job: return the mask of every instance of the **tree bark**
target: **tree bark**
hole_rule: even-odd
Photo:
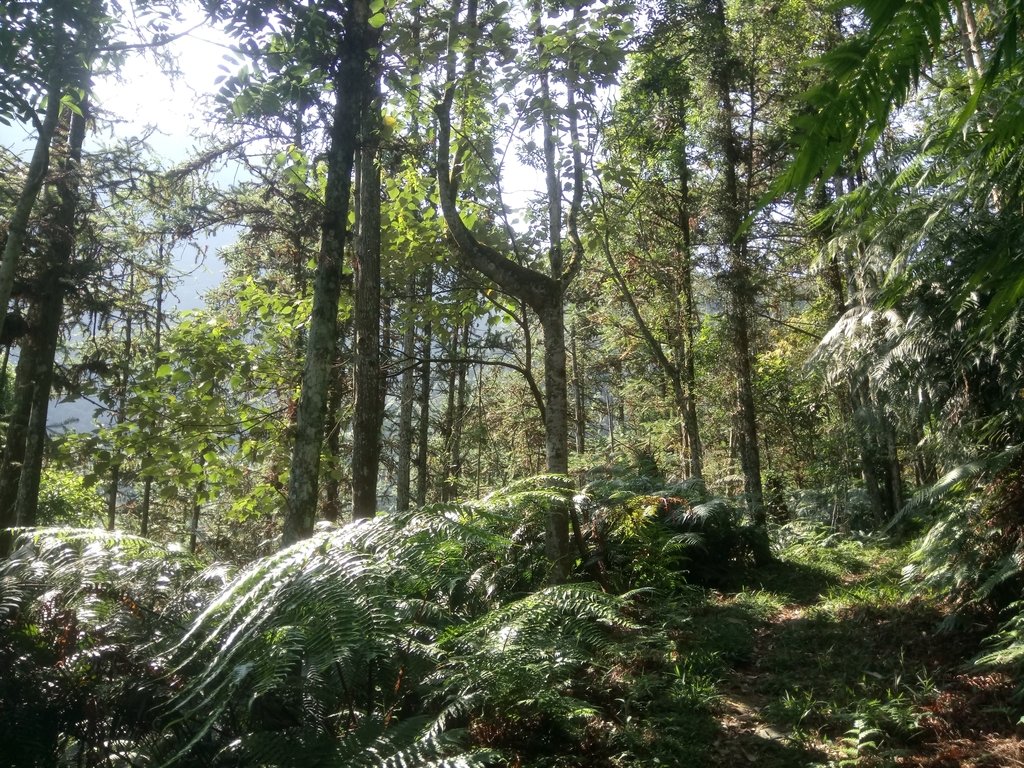
[[[733,125],[733,86],[735,65],[732,57],[723,0],[713,0],[711,10],[713,30],[712,76],[719,103],[714,132],[722,158],[723,193],[720,208],[724,236],[727,240],[728,266],[723,276],[730,302],[729,318],[737,386],[740,457],[744,480],[744,493],[747,509],[754,526],[754,553],[756,561],[765,562],[771,559],[761,476],[761,461],[754,390],[751,316],[754,299],[754,288],[747,239],[742,226],[746,213],[741,197],[738,169],[743,160],[740,144]]]
[[[703,479],[703,449],[696,407],[696,381],[694,348],[696,331],[698,324],[697,310],[693,290],[693,248],[690,221],[692,204],[689,184],[690,172],[686,147],[687,125],[686,104],[684,99],[678,108],[682,138],[677,165],[679,178],[680,196],[677,225],[681,234],[681,278],[682,328],[680,348],[677,352],[676,364],[679,370],[680,387],[682,392],[678,394],[688,449],[690,477]]]
[[[563,306],[558,300],[539,315],[544,333],[546,461],[548,474],[568,475],[568,396]],[[567,504],[552,505],[548,512],[545,550],[552,567],[551,579],[558,584],[568,578],[572,563],[569,545],[569,512]]]
[[[341,516],[341,481],[340,464],[342,460],[341,449],[341,435],[343,428],[341,410],[345,392],[344,366],[343,353],[338,349],[329,377],[329,389],[327,407],[328,432],[326,439],[326,448],[331,464],[327,479],[324,484],[323,517],[328,522],[337,523]],[[344,330],[339,335],[344,335]]]
[[[7,419],[8,423],[2,465],[0,469],[0,529],[6,529],[17,525],[17,516],[16,502],[23,461],[34,390],[32,377],[34,372],[35,340],[30,337],[22,347],[15,374],[13,404]],[[0,554],[7,554],[13,539],[4,533]],[[38,317],[38,313],[34,311],[29,314],[31,319]]]
[[[448,83],[442,99],[435,109],[438,120],[437,175],[441,208],[452,244],[462,261],[501,287],[505,292],[526,303],[539,317],[544,330],[545,366],[545,418],[547,471],[551,474],[566,475],[568,470],[568,404],[563,304],[565,284],[575,271],[562,272],[561,221],[551,230],[548,258],[553,273],[547,275],[511,260],[494,247],[477,239],[461,219],[456,204],[458,174],[453,175],[451,164],[451,109],[455,93],[457,26],[460,0],[453,0],[453,16],[450,30],[446,71]],[[567,508],[553,505],[548,518],[545,545],[551,567],[549,579],[556,583],[566,580],[571,565]],[[582,187],[578,182],[574,189],[572,219],[578,211]],[[582,176],[577,146],[573,155],[574,178],[578,181]],[[552,108],[549,100],[545,105],[543,119],[545,126],[552,124]],[[549,218],[554,221],[552,211],[559,202],[549,199]],[[548,156],[546,175],[551,164]],[[560,199],[560,186],[556,196]]]
[[[575,448],[577,454],[582,455],[586,450],[586,400],[584,388],[585,372],[585,365],[579,349],[577,329],[574,322],[570,332],[571,344],[573,387],[574,398]]]
[[[381,445],[381,427],[383,415],[383,396],[381,382],[381,242],[380,234],[381,176],[378,160],[377,136],[379,105],[379,82],[375,78],[371,97],[366,100],[362,121],[363,140],[359,155],[358,182],[357,240],[353,269],[355,281],[353,321],[354,335],[354,382],[352,477],[353,519],[373,518],[377,510],[377,491]]]
[[[409,317],[404,335],[402,354],[404,369],[401,376],[396,481],[396,510],[405,511],[410,507],[413,430],[413,408],[415,396],[415,368],[411,362],[415,357],[416,325],[412,317]],[[408,292],[411,297],[416,291],[416,282],[413,276],[408,282]]]
[[[153,367],[154,373],[159,368],[162,345],[163,307],[164,275],[162,271],[157,273],[155,299],[154,335],[153,352]],[[146,474],[143,487],[143,494],[140,509],[140,535],[144,537],[149,534],[153,478],[151,474]],[[164,269],[164,243],[161,238],[159,254],[160,258],[160,269]]]
[[[976,18],[973,5],[973,0],[960,0],[959,8],[957,12],[957,18],[961,34],[964,59],[971,80],[977,80],[982,76],[985,64],[981,49]]]
[[[420,388],[417,396],[419,419],[418,426],[416,464],[417,478],[415,498],[416,504],[421,507],[426,504],[428,486],[430,406],[431,390],[431,363],[433,342],[431,321],[427,320],[424,325],[421,346]],[[433,269],[428,267],[426,274],[427,299],[431,298],[433,293]]]
[[[115,425],[119,426],[124,422],[131,365],[132,331],[133,330],[131,316],[126,321],[120,386],[117,408],[115,415]],[[117,502],[120,483],[122,457],[118,455],[111,468],[111,476],[108,489],[107,508],[107,530],[115,530]],[[134,272],[130,278],[129,294],[134,293]]]
[[[31,215],[49,169],[51,145],[58,125],[63,87],[62,75],[56,73],[47,91],[47,105],[43,119],[39,126],[36,142],[24,184],[7,227],[6,238],[0,262],[0,336],[2,336],[17,269],[27,234]]]
[[[33,355],[33,394],[22,467],[18,487],[16,516],[20,525],[36,525],[39,492],[46,437],[46,425],[55,358],[63,312],[65,289],[63,280],[74,254],[81,171],[81,158],[86,129],[87,104],[84,99],[79,113],[70,113],[66,147],[62,147],[59,174],[54,184],[57,196],[53,220],[53,238],[47,251],[39,287],[39,324],[32,330],[37,338],[37,354]]]
[[[345,34],[338,43],[338,70],[333,77],[336,100],[330,132],[330,147],[327,157],[327,178],[319,257],[314,280],[313,300],[299,402],[282,542],[284,547],[311,535],[314,527],[318,490],[321,447],[323,439],[327,381],[337,341],[337,317],[341,288],[352,173],[359,132],[361,111],[372,81],[368,54],[376,39],[366,22],[369,16],[366,0],[351,0],[345,15]]]
[[[469,364],[468,348],[469,342],[470,324],[469,320],[464,320],[453,341],[454,345],[446,423],[446,453],[447,463],[444,482],[442,488],[442,501],[447,502],[455,500],[458,496],[460,479],[462,474],[463,461],[462,438],[466,416],[467,402],[467,380]]]

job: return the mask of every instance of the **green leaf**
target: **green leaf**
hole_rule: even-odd
[[[376,13],[368,19],[368,24],[375,29],[379,29],[385,24],[386,18],[383,13]]]

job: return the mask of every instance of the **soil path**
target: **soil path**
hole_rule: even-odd
[[[982,673],[968,665],[980,639],[976,631],[942,633],[937,629],[944,615],[939,604],[906,596],[898,587],[898,573],[885,561],[862,570],[775,591],[771,573],[759,584],[716,597],[720,626],[747,619],[748,645],[734,654],[720,684],[714,712],[720,726],[716,742],[709,751],[715,765],[752,765],[761,768],[809,768],[813,766],[912,766],[916,768],[1024,768],[1024,743],[1015,725],[1014,683],[1005,674]]]

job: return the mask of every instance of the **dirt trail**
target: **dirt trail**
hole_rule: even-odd
[[[772,670],[763,668],[761,661],[767,657],[767,650],[775,643],[775,632],[779,623],[803,619],[804,607],[797,605],[786,605],[769,620],[756,627],[750,663],[735,667],[722,683],[716,705],[716,713],[721,729],[721,737],[713,749],[722,764],[740,765],[744,762],[764,768],[801,768],[827,760],[827,756],[800,743],[791,733],[768,722],[763,715],[772,698],[759,691],[773,687]]]
[[[790,583],[785,590],[773,591],[770,578],[751,590],[722,595],[717,599],[719,632],[730,633],[746,609],[748,646],[735,654],[720,681],[714,711],[720,729],[709,753],[714,765],[755,765],[761,768],[809,768],[813,766],[906,766],[916,768],[1024,768],[1024,741],[1015,723],[1020,706],[1011,700],[1015,685],[1006,675],[979,672],[968,664],[980,641],[977,631],[941,634],[937,628],[945,613],[937,603],[909,597],[895,588],[897,576],[874,567],[836,577],[830,586],[804,591]]]

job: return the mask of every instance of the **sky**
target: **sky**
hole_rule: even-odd
[[[215,30],[203,27],[170,45],[177,59],[180,74],[172,77],[164,73],[152,58],[139,53],[131,53],[119,76],[97,79],[94,90],[94,101],[112,121],[112,127],[88,138],[94,148],[115,139],[142,135],[154,128],[149,144],[166,167],[186,160],[201,141],[208,121],[203,112],[203,99],[215,90],[215,80],[222,72],[218,68],[227,50],[226,39]],[[202,307],[202,294],[218,284],[224,272],[215,252],[233,239],[233,232],[226,229],[202,242],[209,254],[204,263],[196,264],[194,248],[183,249],[178,269],[186,274],[168,303],[182,310]],[[93,406],[83,401],[51,404],[49,421],[51,428],[86,428],[92,420]],[[17,124],[10,126],[0,125],[0,143],[27,159],[31,154],[35,137],[31,130]],[[195,23],[185,22],[183,29]]]
[[[154,128],[149,144],[166,167],[186,160],[201,141],[208,120],[203,113],[203,100],[215,90],[215,79],[222,73],[218,68],[228,50],[226,38],[215,29],[200,26],[185,37],[171,43],[169,47],[177,59],[180,74],[173,77],[164,73],[151,57],[137,52],[130,54],[119,76],[100,78],[94,84],[94,102],[111,121],[111,125],[88,138],[87,149],[121,138],[143,135]],[[219,262],[213,257],[218,247],[226,245],[234,235],[226,230],[203,242],[211,256],[206,264],[197,266],[194,260],[194,250],[190,248],[178,268],[190,273],[177,290],[177,308],[188,309],[202,306],[202,294],[218,283],[222,273]],[[24,126],[0,126],[0,143],[27,158],[31,155],[35,134]],[[185,21],[180,29],[188,29],[197,22]]]

